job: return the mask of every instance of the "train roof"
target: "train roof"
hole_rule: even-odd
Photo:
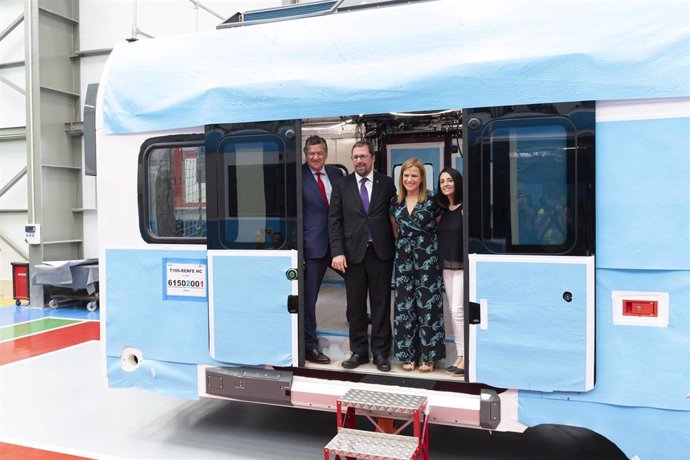
[[[690,97],[690,14],[686,0],[622,3],[616,0],[506,1],[461,2],[454,0],[437,0],[227,29],[118,44],[112,52],[101,81],[102,118],[99,123],[107,133],[124,133],[165,130],[219,123],[332,116],[563,101]]]

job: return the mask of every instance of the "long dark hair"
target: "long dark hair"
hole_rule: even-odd
[[[441,191],[440,180],[441,174],[446,173],[450,175],[455,184],[455,188],[453,196],[453,200],[455,204],[461,204],[462,200],[463,178],[459,171],[453,168],[448,167],[443,169],[439,175],[437,187],[438,191],[436,195],[437,204],[447,210],[450,204],[448,199]]]

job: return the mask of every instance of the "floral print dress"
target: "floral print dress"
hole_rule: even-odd
[[[394,308],[394,354],[396,359],[402,362],[434,362],[445,358],[445,341],[441,270],[439,266],[435,216],[438,209],[430,193],[425,202],[417,203],[410,215],[405,202],[397,203],[396,196],[391,200],[390,213],[397,223],[398,231],[394,269],[395,283]]]

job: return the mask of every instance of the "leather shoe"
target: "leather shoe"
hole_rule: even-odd
[[[321,352],[317,350],[308,350],[305,354],[305,359],[310,362],[320,364],[328,364],[331,362],[330,358]]]
[[[376,357],[375,356],[374,361],[373,361],[379,371],[385,372],[389,372],[391,370],[391,366],[389,361],[385,356],[381,355]]]
[[[361,365],[369,362],[368,356],[360,355],[356,353],[352,353],[351,357],[341,363],[342,367],[346,369],[352,369],[356,368]]]

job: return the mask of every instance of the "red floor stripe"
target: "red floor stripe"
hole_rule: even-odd
[[[85,460],[91,460],[89,458],[64,454],[21,446],[12,444],[0,443],[0,457],[4,460]]]
[[[6,342],[0,343],[0,365],[6,364],[47,353],[92,340],[99,340],[100,336],[100,324],[96,321],[89,321],[50,331]]]

